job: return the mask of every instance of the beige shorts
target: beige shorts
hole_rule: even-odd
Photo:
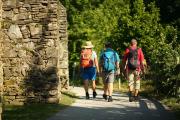
[[[103,72],[103,82],[106,83],[113,83],[115,78],[115,74],[113,73],[109,73]]]
[[[138,90],[140,89],[140,72],[138,71],[131,71],[131,69],[128,73],[128,85],[131,86],[133,85],[134,88]]]

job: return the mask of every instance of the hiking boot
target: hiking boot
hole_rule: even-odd
[[[139,101],[139,96],[134,96],[134,101]]]
[[[89,99],[89,93],[87,91],[86,95],[86,99]]]
[[[93,93],[93,98],[96,98],[97,94],[94,90]]]
[[[129,97],[129,102],[133,102],[134,101],[134,97],[132,96]]]
[[[112,96],[109,96],[108,101],[108,102],[112,102],[113,101]]]
[[[103,94],[103,97],[106,101],[107,99],[107,95],[105,94]]]

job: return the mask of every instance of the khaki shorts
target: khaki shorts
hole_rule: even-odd
[[[140,72],[138,71],[134,71],[130,70],[128,73],[128,82],[129,86],[132,86],[132,84],[134,88],[138,90],[140,89]]]
[[[113,73],[111,73],[103,72],[102,76],[103,78],[103,82],[106,83],[113,83],[115,78],[115,74]]]

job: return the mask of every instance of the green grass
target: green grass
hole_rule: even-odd
[[[141,87],[142,85],[141,91],[141,95],[146,97],[149,98],[154,98],[158,100],[163,104],[169,107],[175,114],[178,120],[179,118],[180,120],[180,99],[172,97],[163,97],[165,96],[155,94],[155,88],[153,87],[154,85],[152,81],[150,80],[143,80],[145,81],[141,81]]]
[[[75,95],[72,93],[68,92],[64,92],[63,94],[62,92],[62,101],[61,99],[60,104],[32,104],[21,106],[6,106],[4,107],[3,116],[3,120],[44,120],[61,110],[71,105],[75,100],[74,101]]]
[[[175,115],[176,115],[178,120],[180,120],[180,99],[174,98],[166,98],[160,101],[162,102],[162,103],[166,105],[172,110],[174,111]]]

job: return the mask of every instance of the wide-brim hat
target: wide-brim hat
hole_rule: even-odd
[[[91,41],[86,41],[84,45],[83,44],[82,48],[93,48],[94,47]]]

